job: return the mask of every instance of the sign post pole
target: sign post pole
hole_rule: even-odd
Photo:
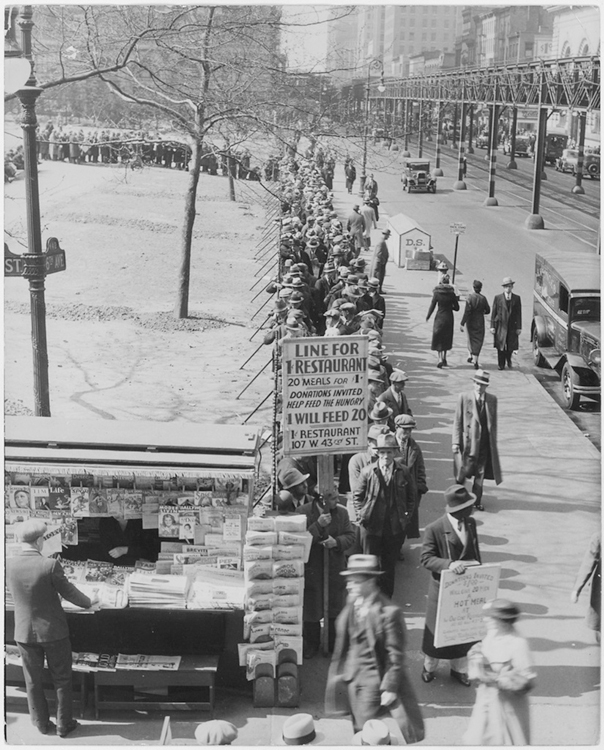
[[[457,257],[458,247],[459,235],[464,233],[466,228],[466,224],[459,222],[454,222],[450,224],[450,232],[456,235],[454,254],[453,267],[452,284],[454,284],[455,280]]]

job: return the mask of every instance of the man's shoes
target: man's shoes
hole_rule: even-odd
[[[474,365],[474,369],[476,370],[480,369],[478,362],[477,361]]]
[[[72,732],[79,726],[79,722],[74,719],[65,727],[57,727],[57,733],[59,737],[63,738],[67,736]]]
[[[472,357],[468,357],[467,360],[468,363],[472,363],[473,361]]]
[[[54,723],[53,722],[49,720],[47,724],[45,729],[42,729],[38,728],[41,734],[46,735],[51,734],[56,731],[56,727]]]
[[[504,366],[498,365],[498,370],[504,370]]]
[[[434,680],[436,676],[436,672],[431,672],[425,669],[425,666],[422,670],[421,677],[422,681],[426,683],[429,683]]]
[[[481,503],[477,502],[474,504],[474,508],[479,511],[484,511],[485,509],[483,505]]]
[[[442,362],[438,362],[436,366],[438,367],[436,368],[442,369],[443,365],[443,363]]]
[[[452,678],[461,684],[467,687],[471,687],[471,683],[466,673],[458,672],[451,669],[450,674]]]

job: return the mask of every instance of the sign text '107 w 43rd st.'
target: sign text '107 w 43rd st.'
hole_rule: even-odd
[[[318,337],[283,339],[282,346],[283,411],[284,455],[352,453],[367,449],[367,369],[368,337],[351,335],[343,337]]]

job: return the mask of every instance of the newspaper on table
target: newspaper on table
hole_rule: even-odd
[[[190,580],[185,575],[160,575],[156,574],[148,575],[139,572],[135,572],[129,576],[128,589],[128,594],[131,607],[138,607],[166,609],[185,609],[190,586]]]

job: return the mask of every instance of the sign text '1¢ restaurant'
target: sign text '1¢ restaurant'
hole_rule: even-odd
[[[332,454],[357,452],[367,448],[367,371],[368,339],[362,335],[341,337],[316,337],[283,340],[283,376],[284,454]]]

